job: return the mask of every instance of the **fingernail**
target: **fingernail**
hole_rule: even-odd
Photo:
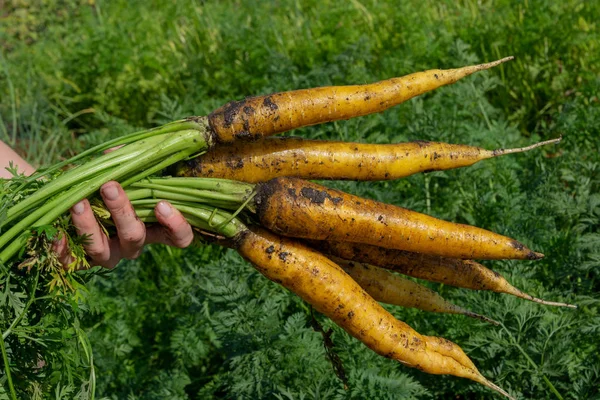
[[[156,207],[156,211],[162,216],[165,217],[169,217],[172,215],[173,211],[171,205],[165,202],[159,202]]]
[[[77,203],[72,207],[72,211],[77,215],[79,215],[83,214],[85,207],[83,201],[81,201]]]
[[[106,199],[113,201],[118,199],[119,195],[119,192],[117,188],[114,184],[112,184],[102,188],[102,193]]]

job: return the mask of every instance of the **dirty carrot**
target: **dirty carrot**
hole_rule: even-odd
[[[374,300],[335,263],[317,252],[295,241],[275,235],[262,229],[252,228],[237,234],[230,242],[230,246],[234,248],[260,272],[268,278],[292,291],[378,354],[431,374],[449,374],[474,380],[510,398],[510,395],[481,375],[471,361],[457,345],[444,339],[420,335],[406,324],[396,319],[386,311]]]
[[[233,248],[254,265],[256,269],[268,278],[292,291],[335,322],[346,331],[360,340],[377,353],[432,374],[450,374],[469,378],[481,382],[481,377],[473,363],[457,345],[445,339],[420,335],[403,322],[397,320],[386,311],[339,266],[333,261],[313,249],[293,239],[281,237],[255,226],[247,226],[226,212],[203,205],[189,206],[176,201],[172,203],[189,221],[196,228],[219,235],[218,243]],[[143,222],[154,221],[151,205],[135,206],[136,213]]]
[[[175,174],[185,176],[199,176],[231,179],[254,183],[268,180],[277,177],[288,176],[311,179],[361,180],[366,181],[399,179],[416,173],[451,169],[473,165],[482,160],[509,154],[524,152],[547,144],[558,143],[562,138],[554,139],[519,148],[488,150],[473,146],[421,141],[392,144],[372,144],[314,140],[291,137],[284,138],[270,138],[250,143],[233,143],[228,146],[219,146],[201,156],[179,164]]]
[[[337,264],[320,253],[295,240],[278,236],[261,228],[245,225],[230,214],[202,204],[191,206],[173,200],[172,205],[179,209],[193,226],[205,232],[212,232],[221,237],[219,243],[235,249],[259,271],[269,279],[289,289],[377,353],[428,373],[435,374],[449,374],[474,380],[508,396],[504,391],[484,378],[466,354],[455,344],[445,339],[421,335],[386,311]],[[136,205],[136,213],[141,220],[147,222],[153,221],[152,204]]]
[[[208,203],[216,201],[230,209],[242,207],[255,214],[262,225],[275,232],[287,236],[318,240],[334,240],[370,244],[384,247],[456,258],[513,259],[538,259],[544,255],[533,252],[517,241],[477,227],[448,222],[406,209],[362,198],[296,178],[285,177],[273,179],[264,183],[252,184],[224,180],[219,184],[219,179],[210,178],[149,178],[134,184],[126,192],[134,199],[132,204],[156,204],[156,196],[138,200],[139,193],[160,193],[165,200],[193,201],[195,195],[198,203]],[[204,191],[193,190],[194,185],[210,179],[213,192],[208,198]],[[139,191],[144,187],[153,189],[145,191]]]
[[[132,196],[137,199],[140,187],[153,187],[148,193],[155,193],[159,190],[165,200],[193,200],[193,196],[197,196],[197,203],[207,203],[218,199],[227,200],[223,205],[230,209],[242,207],[255,214],[262,225],[282,235],[315,240],[334,240],[370,244],[390,248],[457,258],[510,259],[537,259],[543,256],[528,249],[522,244],[510,238],[476,227],[448,222],[406,209],[362,198],[296,178],[287,177],[256,184],[251,184],[224,180],[222,184],[218,184],[219,179],[207,178],[150,178],[132,185]],[[191,188],[206,179],[211,180],[212,189],[217,192],[224,190],[221,194],[214,193],[208,198]],[[138,201],[156,203],[155,197]],[[176,186],[177,192],[171,192]],[[226,192],[234,190],[235,194]]]
[[[248,227],[228,213],[202,204],[190,205],[173,200],[172,204],[184,215],[190,224],[206,233],[211,231],[220,238],[219,243],[235,249],[269,279],[288,288],[379,354],[432,374],[449,374],[469,378],[493,388],[477,371],[475,366],[459,347],[446,339],[420,335],[403,322],[397,320],[372,299],[363,289],[334,262],[318,252],[292,239],[281,237],[257,227]],[[144,222],[155,221],[152,210],[153,204],[135,205],[136,214]]]
[[[247,227],[232,215],[204,204],[183,202],[176,199],[171,202],[188,220],[195,227],[205,232],[212,232],[221,237],[220,243],[235,249],[269,279],[288,288],[379,354],[432,374],[450,374],[475,380],[507,396],[506,392],[485,379],[477,370],[472,362],[457,345],[445,339],[420,335],[403,322],[397,320],[386,311],[334,262],[318,252],[292,239],[281,237],[257,227]],[[142,221],[155,222],[152,210],[159,198],[147,198],[148,202],[138,203],[144,195],[139,188],[133,188],[139,199],[134,201],[136,212]],[[173,181],[162,179],[179,188],[185,182],[186,178],[177,178]],[[160,185],[160,179],[151,179],[150,185],[164,189],[169,185]],[[210,185],[202,185],[202,189],[219,189],[214,180]],[[226,182],[224,186],[232,186],[233,182]],[[241,186],[236,192],[245,193]],[[198,186],[191,181],[189,186]],[[163,194],[170,195],[166,189]]]
[[[564,303],[542,300],[523,292],[509,283],[502,275],[472,260],[467,260],[448,258],[399,250],[390,249],[364,244],[335,241],[309,241],[310,245],[320,251],[344,259],[364,263],[374,264],[380,267],[392,270],[408,276],[457,287],[475,290],[484,290],[513,295],[520,298],[546,305],[576,308],[576,306]]]
[[[472,260],[466,260],[385,248],[369,244],[330,240],[308,240],[309,245],[324,253],[347,260],[370,264],[395,271],[408,276],[458,287],[476,290],[486,290],[508,294],[545,305],[573,307],[577,307],[569,304],[544,300],[532,296],[514,287],[501,275]],[[263,201],[259,196],[258,200],[252,198],[256,185],[211,178],[148,178],[141,182],[133,184],[125,191],[135,206],[146,206],[153,208],[160,199],[194,206],[207,203],[234,210],[245,204],[249,211],[256,212],[257,204]]]
[[[370,244],[384,247],[455,258],[474,259],[539,259],[544,255],[532,251],[516,240],[476,227],[448,222],[403,208],[359,197],[296,178],[276,178],[264,183],[257,184],[256,195],[254,202],[259,220],[263,226],[278,234],[300,238],[320,240],[335,240]]]
[[[500,323],[489,318],[462,308],[446,300],[436,292],[426,287],[387,270],[376,266],[337,258],[331,258],[334,262],[344,269],[366,292],[378,302],[410,308],[415,308],[430,312],[460,314],[479,319],[496,325]]]
[[[452,83],[475,72],[488,69],[514,58],[507,57],[490,63],[445,70],[435,69],[364,85],[338,86],[324,87],[283,92],[262,96],[250,97],[240,101],[232,101],[211,113],[208,117],[211,128],[222,142],[230,142],[240,138],[252,140],[306,126],[351,118],[384,111],[413,97]]]

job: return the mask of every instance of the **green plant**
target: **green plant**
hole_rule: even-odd
[[[96,6],[83,6],[57,24],[54,9],[44,9],[44,33],[28,44],[6,35],[14,19],[1,19],[0,35],[3,51],[0,78],[0,134],[3,140],[14,136],[33,162],[46,166],[108,139],[190,115],[204,115],[230,99],[300,87],[374,81],[436,66],[465,65],[513,53],[517,59],[504,67],[411,102],[385,114],[296,131],[304,137],[384,143],[415,140],[467,143],[487,148],[523,146],[536,140],[564,136],[558,151],[487,162],[484,168],[439,172],[386,183],[370,184],[335,182],[332,186],[360,195],[524,238],[547,256],[538,263],[484,262],[523,290],[539,297],[567,298],[581,306],[576,313],[545,309],[496,294],[470,293],[439,284],[430,285],[452,302],[499,319],[537,367],[533,366],[506,333],[459,317],[441,318],[406,309],[387,308],[421,332],[449,337],[466,349],[487,376],[500,376],[499,383],[520,398],[556,399],[541,375],[546,375],[563,398],[592,399],[599,397],[600,377],[597,338],[599,330],[599,183],[598,30],[598,1],[435,1],[377,2],[373,1],[183,2],[146,1],[142,2],[95,0]],[[76,312],[93,346],[98,397],[143,399],[182,398],[445,398],[459,396],[483,399],[488,394],[463,381],[425,376],[364,353],[359,344],[318,316],[332,340],[347,373],[348,391],[336,377],[322,345],[322,335],[312,329],[310,313],[299,301],[263,278],[233,253],[209,245],[182,251],[155,246],[147,249],[138,261],[126,261],[108,275],[91,279],[84,313]],[[71,335],[69,340],[46,342],[65,372],[87,359]],[[12,278],[21,303],[28,302],[28,282]],[[41,321],[38,328],[66,330],[61,321]],[[79,382],[89,381],[89,369],[71,384],[73,394],[80,390]],[[54,385],[39,390],[54,398],[59,377],[54,375]],[[59,392],[70,385],[61,381]]]

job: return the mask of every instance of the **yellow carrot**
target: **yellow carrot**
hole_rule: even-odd
[[[309,241],[311,246],[323,252],[343,259],[372,264],[413,277],[457,287],[475,290],[485,290],[513,295],[520,298],[546,305],[575,308],[577,306],[565,303],[543,300],[532,296],[511,285],[502,275],[474,261],[443,257],[385,248],[365,244],[336,241]]]
[[[499,323],[489,318],[470,311],[456,305],[446,300],[436,292],[424,286],[383,269],[372,265],[336,258],[332,259],[340,266],[368,293],[377,301],[388,304],[432,312],[456,314],[460,314],[486,321],[498,325]]]
[[[476,227],[448,222],[406,209],[362,198],[296,178],[277,178],[264,183],[257,184],[257,193],[254,201],[258,217],[262,225],[279,234],[306,239],[344,241],[370,244],[384,247],[449,257],[471,259],[539,259],[544,255],[532,251],[520,243],[510,238]]]
[[[484,64],[444,70],[437,69],[414,73],[406,76],[363,85],[323,87],[277,93],[264,96],[250,97],[240,101],[233,101],[212,112],[208,118],[216,140],[222,142],[231,142],[237,139],[252,140],[306,126],[356,117],[383,111],[416,96],[452,83],[475,72],[491,68],[514,58],[507,57],[500,60]]]
[[[278,236],[257,227],[242,231],[228,243],[256,267],[258,271],[271,280],[282,285],[295,293],[378,354],[431,374],[449,374],[474,380],[510,398],[508,394],[481,375],[473,363],[456,344],[441,338],[420,335],[406,324],[396,319],[374,300],[336,264],[325,256],[296,241]]]
[[[218,146],[202,156],[181,164],[177,167],[177,174],[184,176],[198,176],[230,179],[253,183],[265,181],[277,177],[289,176],[310,179],[360,180],[366,181],[399,179],[416,173],[451,169],[473,165],[479,161],[507,154],[522,152],[547,144],[560,142],[560,138],[546,141],[520,148],[488,150],[472,146],[420,141],[394,144],[371,144],[313,140],[307,140],[299,138],[278,138],[274,137],[250,143],[236,142],[226,146]]]

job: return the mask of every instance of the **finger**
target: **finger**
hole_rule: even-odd
[[[155,226],[147,230],[147,243],[161,243],[181,248],[185,248],[191,244],[194,238],[192,228],[179,211],[166,201],[160,201],[155,208],[155,212],[157,219],[161,226]]]
[[[140,254],[145,241],[146,232],[145,231],[145,226],[139,219],[135,213],[134,209],[122,188],[117,182],[112,181],[107,183],[102,186],[100,191],[105,204],[111,215],[113,221],[116,227],[119,239],[121,254],[122,257],[131,259],[136,258]]]
[[[73,224],[79,235],[88,235],[88,239],[83,244],[84,249],[91,260],[93,265],[98,265],[105,266],[110,259],[111,255],[111,250],[106,236],[97,222],[89,203],[86,198],[72,207],[70,211]]]
[[[108,240],[108,244],[110,251],[110,256],[108,260],[101,266],[111,269],[115,267],[123,257],[121,251],[121,246],[120,241],[118,237],[115,237]]]

